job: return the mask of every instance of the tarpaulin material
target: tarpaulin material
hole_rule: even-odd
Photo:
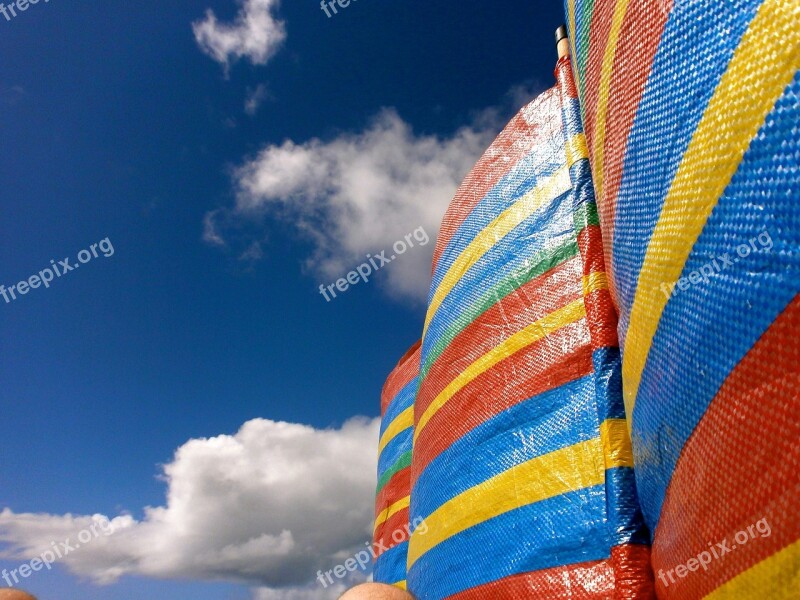
[[[520,111],[483,156],[460,187],[445,216],[435,252],[432,283],[422,345],[418,395],[415,401],[410,509],[410,519],[426,523],[413,533],[408,547],[408,589],[422,600],[505,598],[646,598],[652,595],[648,540],[637,503],[629,438],[621,391],[621,364],[616,331],[616,319],[608,289],[586,146],[569,59],[564,57],[556,67],[558,84]]]
[[[800,3],[796,0],[565,0],[612,292],[620,316],[625,404],[632,428],[637,485],[646,522],[653,534],[653,564],[659,598],[798,598],[800,583],[800,203]]]
[[[406,572],[407,554],[410,532],[409,508],[410,496],[410,473],[413,427],[413,407],[417,389],[420,357],[420,344],[418,341],[401,359],[386,380],[381,396],[381,422],[379,446],[378,481],[376,500],[374,532],[374,551],[376,558],[373,573],[373,581],[406,588]]]

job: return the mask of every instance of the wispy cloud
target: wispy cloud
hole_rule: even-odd
[[[232,24],[220,23],[212,9],[207,9],[204,19],[192,23],[195,39],[202,50],[227,69],[240,58],[246,58],[256,65],[264,65],[277,51],[286,39],[285,23],[277,18],[274,13],[280,5],[280,0],[242,0],[240,8]]]
[[[260,242],[255,241],[239,256],[239,260],[244,261],[258,261],[262,259],[264,254],[263,249]]]
[[[266,86],[264,84],[260,84],[254,89],[248,89],[244,107],[246,114],[253,117],[265,100],[270,96]]]
[[[18,85],[8,86],[0,83],[0,103],[12,106],[17,104],[26,94],[24,88]]]
[[[207,243],[214,246],[225,246],[225,241],[218,232],[217,217],[217,211],[211,211],[204,216],[203,223],[203,228],[202,239]]]
[[[177,450],[172,461],[163,468],[163,477],[168,486],[166,506],[146,507],[141,521],[127,514],[111,519],[114,534],[100,537],[64,558],[63,563],[70,571],[106,585],[125,575],[236,581],[263,587],[255,592],[260,599],[329,599],[314,581],[318,569],[329,569],[362,547],[371,536],[376,464],[374,448],[378,434],[379,421],[355,418],[338,429],[321,430],[302,425],[258,419],[246,422],[236,434],[190,440]],[[7,509],[0,513],[0,540],[6,543],[0,557],[27,560],[50,548],[52,540],[62,540],[91,524],[91,516],[15,513]]]

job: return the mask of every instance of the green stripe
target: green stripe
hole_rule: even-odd
[[[445,331],[436,344],[426,356],[426,361],[421,370],[419,378],[420,382],[424,379],[435,361],[458,334],[482,314],[501,300],[533,279],[543,274],[577,255],[578,249],[575,238],[560,247],[539,252],[532,259],[529,264],[514,272],[485,293],[480,299],[465,310]]]
[[[579,85],[582,93],[585,92],[585,79],[586,67],[590,38],[590,27],[594,9],[595,0],[575,0],[580,3],[580,15],[578,15],[578,10],[576,7],[576,25],[577,33],[572,34],[577,36],[575,41],[577,49],[577,66]]]
[[[412,451],[409,451],[401,455],[395,463],[380,476],[378,483],[377,492],[380,492],[382,488],[386,485],[393,475],[405,468],[410,466],[411,462]]]
[[[576,233],[580,233],[584,229],[589,226],[600,226],[596,203],[594,202],[586,202],[577,208],[574,214],[574,225]]]

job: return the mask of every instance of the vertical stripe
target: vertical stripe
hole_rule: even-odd
[[[601,68],[601,74],[598,92],[597,115],[594,133],[593,146],[594,181],[598,197],[603,199],[603,183],[604,153],[606,118],[609,102],[609,92],[619,38],[622,25],[630,0],[617,0],[612,18],[611,27]]]

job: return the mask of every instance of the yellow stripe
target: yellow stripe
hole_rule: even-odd
[[[414,406],[412,405],[399,414],[389,425],[385,430],[379,441],[378,455],[380,455],[389,442],[400,433],[413,426],[414,422]]]
[[[642,267],[632,309],[624,352],[623,369],[626,410],[631,417],[647,355],[667,300],[657,288],[663,282],[678,281],[688,256],[708,218],[739,166],[745,152],[800,66],[800,38],[797,34],[797,24],[800,20],[800,4],[783,0],[764,0],[743,38],[705,111],[676,174],[650,241]],[[766,40],[781,40],[767,44]]]
[[[567,0],[567,9],[569,24],[569,29],[568,33],[571,50],[572,62],[576,82],[577,84],[580,80],[577,74],[577,56],[576,37],[577,39],[576,24],[575,0]]]
[[[373,531],[377,530],[380,525],[384,523],[395,514],[406,508],[408,508],[410,504],[410,496],[407,496],[399,500],[383,510],[376,518]]]
[[[709,594],[704,597],[711,600],[740,600],[744,598],[763,598],[768,596],[770,600],[791,600],[797,598],[800,587],[800,571],[797,566],[800,562],[800,541],[797,541],[728,581]]]
[[[588,148],[586,139],[584,133],[580,133],[571,137],[566,144],[566,154],[568,167],[572,167],[576,161],[588,158]]]
[[[618,0],[615,6],[608,40],[606,46],[601,69],[601,76],[599,84],[593,145],[593,173],[598,202],[602,199],[604,152],[607,113],[609,104],[610,84],[622,25],[630,0]]]
[[[608,281],[606,273],[603,271],[598,272],[593,272],[587,275],[582,278],[583,291],[584,297],[596,291],[603,289],[608,289]]]
[[[450,383],[431,403],[420,418],[417,424],[414,435],[414,442],[418,438],[419,434],[439,409],[443,406],[462,388],[498,363],[526,347],[544,338],[564,326],[576,322],[585,317],[585,307],[583,297],[549,314],[509,337],[500,344],[479,358],[456,377]]]
[[[392,585],[399,588],[403,590],[407,590],[407,582],[406,580],[402,580],[393,584],[390,585]]]
[[[538,209],[569,189],[570,181],[568,167],[561,168],[553,175],[544,179],[491,222],[487,227],[480,231],[472,241],[460,254],[448,270],[433,296],[427,313],[423,333],[423,338],[431,320],[446,296],[470,268],[493,246]]]
[[[599,438],[594,438],[535,458],[515,466],[465,491],[442,505],[425,519],[425,534],[418,530],[413,533],[409,542],[408,557],[409,567],[428,551],[445,540],[471,527],[519,507],[528,505],[572,491],[604,483],[604,470],[600,455],[601,447]]]
[[[633,456],[630,438],[626,419],[609,419],[600,424],[600,436],[606,461],[606,469],[618,467],[634,467]]]

